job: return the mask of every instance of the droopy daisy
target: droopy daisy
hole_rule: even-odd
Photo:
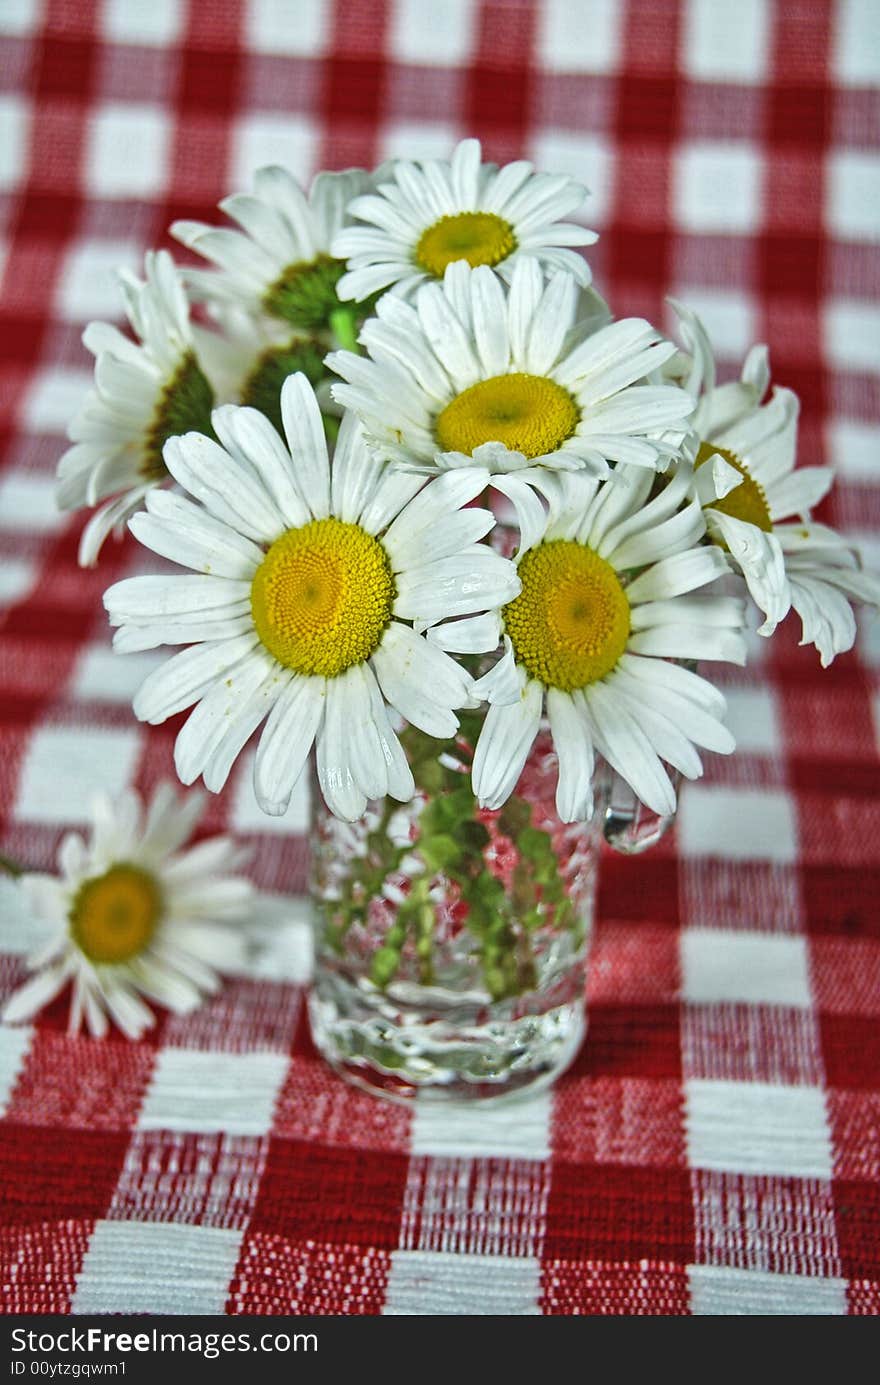
[[[506,652],[473,689],[490,703],[474,755],[473,787],[483,807],[500,808],[515,787],[546,710],[559,764],[557,809],[564,822],[591,817],[594,751],[598,751],[644,803],[661,816],[675,811],[675,793],[661,759],[690,778],[703,772],[695,745],[727,753],[735,744],[721,721],[725,700],[707,681],[670,660],[745,660],[741,601],[721,595],[693,594],[730,569],[716,546],[699,544],[705,529],[699,502],[692,496],[692,469],[683,463],[652,500],[652,473],[624,466],[602,485],[580,475],[558,477],[544,527],[531,547],[524,542],[516,563],[522,592],[497,614]],[[440,628],[432,636],[453,649],[455,636]]]
[[[170,232],[189,248],[213,262],[215,270],[185,269],[184,279],[197,299],[235,304],[253,314],[266,313],[297,328],[311,330],[327,325],[332,311],[339,306],[335,285],[346,266],[329,252],[331,240],[346,220],[348,202],[368,185],[368,176],[361,170],[318,174],[307,196],[293,175],[280,166],[268,166],[256,171],[252,194],[235,194],[221,201],[220,208],[243,229],[238,231],[193,221],[177,221]]]
[[[364,225],[352,225],[337,232],[331,253],[348,262],[348,271],[338,282],[339,297],[363,299],[389,287],[404,295],[424,281],[442,278],[449,263],[491,267],[507,280],[520,259],[530,259],[549,269],[566,269],[582,286],[590,282],[590,271],[584,259],[569,247],[594,244],[597,234],[564,219],[583,204],[587,189],[566,175],[535,174],[531,163],[521,160],[502,167],[482,163],[480,141],[470,138],[459,143],[450,161],[394,161],[376,177],[388,176],[375,190],[355,198],[348,211]]]
[[[727,549],[765,619],[758,632],[769,636],[793,606],[802,620],[802,642],[815,644],[824,667],[853,645],[857,631],[850,601],[880,602],[880,578],[860,570],[857,557],[837,532],[810,519],[810,510],[826,495],[833,481],[833,471],[826,467],[795,467],[799,402],[793,391],[777,387],[763,404],[770,378],[766,347],[758,346],[749,351],[739,380],[716,387],[714,357],[704,327],[693,313],[675,302],[692,356],[687,387],[698,400],[693,419],[697,491],[703,501],[710,538]]]
[[[609,460],[653,468],[665,464],[694,402],[686,392],[670,385],[638,383],[672,356],[676,349],[642,319],[624,319],[594,330],[590,321],[578,331],[579,289],[572,275],[557,272],[547,285],[535,260],[520,260],[507,287],[487,268],[470,269],[462,261],[449,265],[442,283],[422,286],[413,305],[387,294],[360,333],[370,359],[345,351],[331,353],[326,362],[348,383],[332,386],[333,397],[362,416],[366,430],[390,456],[406,465],[433,464],[438,453],[462,453],[496,471],[515,470],[528,464],[556,469],[586,469],[597,476],[607,474]]]
[[[56,498],[60,509],[71,510],[114,497],[94,514],[82,533],[78,560],[85,566],[93,565],[107,536],[115,529],[120,531],[130,514],[140,507],[149,490],[168,479],[161,452],[167,437],[195,428],[208,428],[214,393],[195,355],[187,299],[170,256],[162,251],[146,253],[146,281],[124,271],[120,275],[127,315],[138,340],[135,344],[109,323],[90,322],[82,340],[96,358],[95,385],[67,430],[73,444],[59,460]]]
[[[130,1038],[135,1039],[156,1022],[145,998],[180,1013],[191,1010],[220,986],[217,973],[240,968],[244,955],[241,933],[233,925],[245,924],[255,911],[256,897],[249,881],[234,874],[247,856],[230,838],[215,837],[183,850],[203,810],[204,797],[196,793],[180,800],[165,783],[156,790],[145,815],[138,794],[129,791],[114,803],[102,796],[95,803],[89,842],[74,832],[64,837],[59,850],[60,878],[39,874],[25,875],[20,881],[35,916],[52,926],[52,935],[28,960],[33,976],[8,999],[1,1015],[5,1022],[28,1020],[72,982],[69,1031],[76,1034],[84,1024],[93,1037],[104,1037],[112,1020]]]
[[[516,595],[518,584],[512,564],[479,542],[495,523],[490,511],[466,507],[488,483],[485,470],[451,474],[424,485],[424,477],[394,474],[366,450],[356,418],[343,420],[331,474],[320,410],[305,376],[293,375],[282,388],[281,411],[289,452],[263,414],[229,405],[214,412],[212,425],[223,446],[194,433],[167,443],[165,456],[171,475],[200,503],[163,491],[148,496],[148,512],[134,517],[130,528],[147,548],[193,569],[195,575],[127,578],[104,594],[118,649],[135,650],[166,644],[192,644],[149,676],[133,702],[137,716],[155,724],[196,703],[177,739],[174,760],[183,783],[202,775],[208,788],[218,792],[249,735],[267,718],[256,755],[254,786],[261,808],[275,814],[284,812],[313,742],[317,742],[318,777],[326,802],[339,817],[355,820],[371,797],[411,798],[413,777],[388,717],[386,703],[426,733],[448,738],[459,725],[452,709],[469,703],[471,679],[450,657],[411,628],[488,609]]]

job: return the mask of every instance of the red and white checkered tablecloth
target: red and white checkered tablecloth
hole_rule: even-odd
[[[191,1018],[165,1017],[143,1043],[66,1038],[63,1005],[28,1027],[0,1030],[0,1296],[6,1312],[399,1313],[876,1313],[880,1307],[880,819],[878,756],[880,622],[863,622],[859,647],[823,674],[790,625],[743,671],[723,675],[740,751],[686,790],[676,837],[642,859],[605,858],[589,995],[590,1035],[580,1058],[557,1089],[506,1111],[401,1109],[356,1093],[331,1076],[310,1046],[300,987],[305,972],[304,800],[280,823],[258,814],[245,755],[206,827],[230,827],[255,846],[255,878],[264,889],[294,896],[290,921],[257,965]],[[75,566],[80,519],[54,514],[53,475],[66,424],[90,376],[80,334],[86,319],[119,314],[112,267],[137,262],[176,216],[212,217],[213,204],[264,162],[282,160],[299,175],[393,155],[446,153],[456,138],[476,133],[493,160],[522,156],[582,177],[594,190],[589,219],[603,234],[590,260],[615,309],[669,323],[663,295],[673,291],[703,313],[731,373],[752,340],[769,341],[775,377],[802,396],[801,461],[836,463],[839,484],[821,516],[849,533],[880,567],[880,92],[880,2],[872,0],[399,0],[2,0],[0,7],[0,529],[0,844],[9,855],[48,869],[63,830],[82,823],[92,789],[148,788],[170,772],[174,723],[152,730],[133,721],[129,695],[162,654],[112,658],[100,601],[104,588],[141,561],[134,542],[109,546],[97,572]],[[29,924],[9,882],[0,882],[0,990],[20,980]]]

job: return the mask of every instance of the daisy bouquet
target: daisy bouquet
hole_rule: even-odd
[[[617,319],[593,286],[583,249],[596,239],[578,218],[586,190],[570,177],[484,163],[478,142],[465,139],[447,162],[397,160],[371,172],[320,173],[307,194],[284,168],[260,169],[251,190],[224,200],[225,224],[175,223],[171,234],[199,259],[179,269],[166,251],[147,255],[145,277],[122,276],[131,335],[91,323],[84,340],[96,357],[95,388],[71,426],[71,446],[59,465],[59,504],[97,507],[83,532],[81,562],[95,563],[108,536],[127,526],[144,548],[185,570],[127,577],[105,593],[119,652],[179,646],[136,693],[135,715],[154,724],[186,711],[174,748],[179,779],[219,791],[255,732],[254,794],[266,814],[283,814],[310,759],[315,773],[314,892],[320,903],[314,1034],[331,1061],[401,1089],[525,1081],[558,1069],[577,1038],[599,829],[625,850],[652,840],[674,816],[679,779],[702,773],[700,751],[733,752],[723,701],[705,666],[745,662],[749,605],[765,638],[793,611],[824,665],[855,642],[852,602],[880,600],[880,587],[840,536],[810,516],[832,481],[827,468],[795,467],[798,399],[770,383],[766,349],[750,351],[739,381],[718,385],[710,342],[698,317],[677,303],[678,342],[640,318]]]

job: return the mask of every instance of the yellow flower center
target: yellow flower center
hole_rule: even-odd
[[[495,376],[467,388],[444,408],[435,421],[438,444],[445,451],[455,451],[471,455],[478,446],[491,441],[503,443],[507,448],[533,458],[554,452],[575,432],[580,418],[578,407],[570,394],[550,378],[523,373]]]
[[[119,864],[112,867],[104,875],[86,880],[76,894],[69,915],[71,937],[82,953],[92,962],[100,964],[118,964],[127,962],[144,951],[153,937],[162,909],[162,899],[158,884],[153,876],[136,865]]]
[[[698,468],[705,463],[715,454],[720,454],[725,461],[741,475],[742,481],[727,495],[710,503],[708,507],[744,522],[752,524],[765,532],[772,532],[773,526],[764,489],[749,472],[745,464],[730,450],[712,443],[701,442],[694,466]]]
[[[416,247],[415,256],[417,263],[429,273],[441,279],[449,263],[464,259],[473,267],[484,265],[494,266],[509,256],[518,246],[512,226],[497,215],[485,212],[463,212],[458,214],[444,216],[423,232]]]
[[[546,686],[569,692],[601,679],[613,669],[624,652],[630,630],[630,608],[625,592],[612,566],[583,544],[565,540],[552,540],[528,551],[517,566],[522,585],[522,593],[504,608],[505,627],[513,645],[517,662]]]
[[[304,675],[334,677],[369,658],[378,646],[391,617],[396,590],[388,557],[382,545],[358,525],[327,517],[286,532],[271,546],[252,581],[251,604],[255,627],[262,642],[280,663]]]

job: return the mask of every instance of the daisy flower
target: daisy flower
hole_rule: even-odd
[[[365,322],[360,337],[370,358],[339,350],[329,355],[326,362],[346,383],[332,386],[333,397],[362,416],[367,433],[393,458],[406,465],[436,465],[437,454],[460,454],[495,471],[517,470],[527,465],[607,474],[609,460],[653,468],[665,464],[694,405],[688,393],[673,386],[640,383],[674,354],[675,348],[642,319],[626,319],[592,329],[593,320],[576,327],[582,307],[577,281],[569,274],[557,273],[546,285],[537,262],[525,258],[516,265],[508,288],[486,267],[471,270],[462,261],[449,265],[442,283],[422,286],[413,305],[388,294],[377,304],[377,317]]]
[[[253,194],[233,194],[218,205],[242,230],[233,230],[193,221],[178,221],[171,226],[171,235],[218,267],[213,270],[185,269],[184,278],[194,297],[211,302],[237,305],[253,315],[264,313],[300,329],[311,330],[328,325],[332,312],[339,307],[336,286],[345,264],[330,252],[331,240],[346,221],[348,202],[368,185],[368,175],[359,169],[317,175],[307,196],[296,179],[283,167],[267,166],[255,172]]]
[[[596,750],[649,808],[663,817],[675,811],[675,792],[661,759],[689,778],[703,772],[695,745],[729,754],[734,740],[721,721],[725,700],[707,681],[670,660],[723,660],[745,663],[742,602],[730,597],[702,593],[700,589],[729,570],[725,556],[716,546],[701,544],[705,526],[690,467],[683,462],[652,500],[653,475],[646,470],[623,466],[604,484],[580,475],[557,477],[543,526],[523,541],[516,563],[522,591],[496,614],[496,631],[504,640],[504,655],[473,689],[490,703],[474,754],[473,785],[482,807],[498,809],[514,790],[546,711],[559,765],[557,809],[563,821],[587,820],[593,812],[591,781]],[[444,648],[455,648],[456,633],[440,627],[432,635]]]
[[[82,566],[94,566],[105,539],[114,530],[121,534],[126,519],[141,506],[148,491],[168,478],[161,454],[166,438],[192,428],[207,428],[214,399],[212,388],[197,359],[186,296],[170,256],[162,252],[147,252],[145,282],[125,270],[120,273],[126,311],[137,341],[132,342],[113,326],[95,321],[86,327],[82,340],[95,357],[95,390],[91,390],[67,431],[72,444],[58,463],[56,501],[61,510],[72,510],[114,497],[94,514],[82,533],[78,558]]]
[[[480,141],[469,138],[458,144],[450,161],[394,162],[386,169],[389,179],[351,202],[349,212],[363,224],[343,227],[333,239],[332,254],[347,261],[348,269],[337,285],[341,299],[362,299],[389,288],[404,296],[425,281],[442,279],[449,263],[489,267],[508,280],[518,262],[526,258],[547,269],[565,269],[583,286],[590,282],[590,271],[583,257],[568,247],[593,244],[598,234],[564,219],[583,205],[588,190],[569,176],[536,174],[530,162],[518,161],[501,168],[481,162]]]
[[[412,627],[485,610],[515,595],[518,585],[512,564],[479,541],[495,524],[490,511],[466,507],[488,483],[488,474],[478,468],[425,483],[420,476],[394,474],[366,450],[356,418],[343,420],[331,471],[321,416],[311,385],[296,374],[282,388],[281,409],[287,448],[264,416],[251,409],[225,405],[211,416],[218,443],[194,433],[168,442],[165,455],[170,473],[198,502],[160,490],[148,496],[147,513],[134,516],[130,528],[146,547],[195,571],[193,576],[132,577],[104,594],[118,649],[141,650],[164,644],[191,644],[148,677],[134,700],[135,715],[154,724],[197,704],[177,738],[174,761],[184,784],[202,775],[208,788],[218,792],[250,734],[266,719],[255,760],[254,783],[258,802],[267,813],[283,813],[314,741],[321,789],[332,812],[353,821],[363,813],[367,798],[411,798],[414,782],[385,704],[429,734],[449,738],[459,726],[452,709],[469,704],[471,679],[452,659]]]
[[[52,927],[51,937],[28,960],[33,976],[7,1000],[1,1016],[7,1023],[28,1020],[72,983],[69,1032],[78,1033],[83,1024],[94,1037],[105,1037],[111,1020],[133,1040],[156,1022],[145,998],[178,1013],[188,1012],[220,987],[217,973],[239,968],[245,957],[240,933],[228,925],[243,925],[253,914],[256,898],[251,883],[235,874],[247,855],[229,838],[215,837],[183,850],[202,812],[204,797],[197,793],[178,800],[168,783],[158,787],[145,813],[138,795],[131,790],[114,803],[103,795],[95,803],[89,841],[74,832],[64,837],[57,855],[61,876],[27,874],[20,880],[34,914]]]
[[[681,304],[672,303],[682,322],[682,333],[691,352],[686,387],[698,401],[691,423],[694,434],[697,491],[703,501],[709,536],[728,551],[765,619],[758,632],[768,637],[793,606],[802,621],[802,643],[816,646],[823,668],[855,643],[856,627],[850,601],[880,603],[880,579],[860,570],[858,558],[839,533],[810,519],[810,510],[824,498],[834,479],[829,467],[795,467],[799,402],[793,391],[777,387],[766,401],[770,377],[766,346],[756,346],[747,354],[739,381],[715,385],[715,362],[707,335],[700,320]]]

